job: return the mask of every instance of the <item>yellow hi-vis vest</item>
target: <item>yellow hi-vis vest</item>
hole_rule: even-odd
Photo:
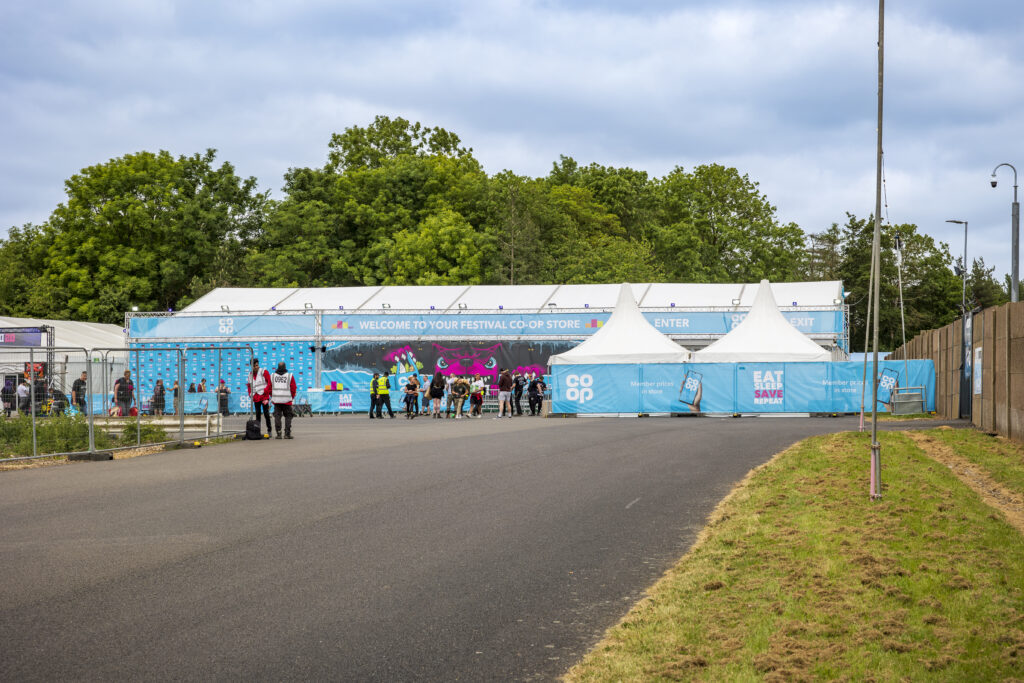
[[[388,386],[389,382],[387,377],[380,377],[377,381],[377,395],[389,395],[389,390]]]

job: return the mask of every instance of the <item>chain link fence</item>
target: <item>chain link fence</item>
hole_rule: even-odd
[[[153,348],[1,347],[0,352],[0,463],[26,459],[65,456],[71,459],[110,459],[118,451],[170,444],[184,445],[207,439],[232,436],[242,432],[249,408],[247,395],[232,397],[226,381],[205,392],[187,392],[186,378],[200,370],[194,366],[202,361],[204,367],[211,354],[218,357],[211,374],[222,379],[225,372],[244,375],[253,357],[250,347],[220,348],[209,347],[173,348]]]

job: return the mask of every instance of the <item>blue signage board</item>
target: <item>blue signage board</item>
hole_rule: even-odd
[[[222,316],[194,316],[138,317],[129,319],[129,338],[136,339],[212,338],[251,337],[305,336],[312,337],[315,333],[316,315],[279,315],[233,316],[226,314]]]
[[[863,381],[863,364],[855,362],[825,362],[819,363],[705,363],[630,365],[557,365],[552,367],[552,412],[561,413],[832,413],[852,413],[860,410]],[[934,364],[929,360],[885,361],[880,364],[879,411],[887,412],[898,387],[923,387],[926,411],[934,411],[935,377]],[[870,411],[871,389],[869,385],[864,394]]]
[[[353,337],[385,337],[389,336],[455,338],[470,337],[571,335],[582,339],[598,331],[610,317],[610,313],[597,312],[593,313],[471,314],[355,314],[323,315],[322,332],[325,336]],[[668,335],[703,334],[726,334],[745,318],[746,313],[715,312],[680,312],[647,312],[643,315],[657,329]],[[797,329],[806,334],[812,333],[841,335],[843,328],[843,315],[841,311],[800,311],[782,313]]]

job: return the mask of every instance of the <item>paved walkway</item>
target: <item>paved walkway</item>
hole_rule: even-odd
[[[321,417],[295,420],[295,441],[238,442],[124,460],[0,473],[0,631],[3,637],[0,680],[204,678],[209,679],[479,680],[553,678],[571,666],[691,544],[711,509],[747,471],[787,445],[807,435],[856,428],[856,418],[632,419],[384,420]]]

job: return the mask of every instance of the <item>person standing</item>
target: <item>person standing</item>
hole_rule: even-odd
[[[513,378],[513,394],[515,414],[520,417],[523,413],[521,401],[527,382],[522,373],[516,372]]]
[[[134,385],[131,379],[131,375],[130,370],[125,370],[123,377],[116,381],[113,388],[113,399],[117,406],[118,412],[120,416],[125,417],[129,416],[134,399]]]
[[[536,375],[530,382],[527,390],[529,406],[531,415],[537,415],[541,414],[544,394],[546,390],[546,385],[543,381],[542,376]]]
[[[394,419],[395,415],[392,409],[390,398],[390,389],[389,372],[385,370],[382,376],[378,379],[377,386],[377,395],[378,397],[376,418],[382,418],[382,408],[386,406],[390,418]]]
[[[430,396],[432,404],[432,409],[431,413],[433,418],[437,419],[441,419],[441,403],[445,390],[446,385],[444,377],[440,371],[436,371],[430,385]]]
[[[224,379],[220,379],[216,392],[218,403],[219,412],[224,416],[229,416],[229,397],[231,392]]]
[[[72,402],[83,415],[87,415],[87,402],[86,398],[87,392],[87,372],[83,371],[78,379],[72,383]]]
[[[413,416],[417,416],[419,413],[420,384],[418,376],[414,373],[408,376],[407,381],[407,385],[412,384],[415,390],[413,394],[414,400],[412,406],[412,410]],[[405,390],[403,399],[407,404],[409,399],[409,393]]]
[[[476,373],[470,387],[470,402],[471,408],[470,417],[482,418],[482,414],[483,398],[486,385],[483,381],[480,374]]]
[[[12,378],[6,378],[3,385],[0,389],[0,402],[2,402],[3,410],[5,418],[10,418],[11,414],[15,407],[15,387]]]
[[[284,361],[278,363],[277,371],[271,375],[271,400],[274,404],[274,419],[276,439],[281,439],[282,416],[284,419],[284,439],[292,439],[291,428],[293,413],[292,405],[297,392],[296,382],[292,373],[288,372]]]
[[[202,378],[197,388],[197,393],[206,393],[207,391],[206,383],[206,379]]]
[[[375,372],[371,381],[370,390],[370,401],[369,418],[374,420],[375,414],[379,409],[379,400],[378,391],[379,373]]]
[[[415,375],[410,375],[404,388],[404,396],[405,414],[407,419],[413,419],[417,414],[419,398],[419,387]]]
[[[420,380],[419,393],[421,394],[422,414],[428,414],[430,407],[430,397],[429,388],[431,377],[425,373],[420,375]]]
[[[172,397],[173,403],[172,410],[172,414],[177,414],[179,409],[179,402],[180,388],[179,384],[176,379],[172,388]]]
[[[252,402],[256,423],[260,422],[261,412],[264,418],[268,438],[272,431],[271,425],[270,402],[272,388],[270,375],[269,371],[260,368],[259,360],[254,358],[252,362],[252,370],[247,377],[247,392]]]
[[[507,368],[501,368],[498,379],[498,411],[497,416],[493,419],[499,419],[507,415],[508,418],[512,419],[512,412],[511,397],[514,384],[511,374]]]
[[[157,416],[161,416],[164,414],[165,406],[165,388],[161,379],[157,379],[156,382],[152,399],[152,407],[153,415]]]
[[[22,379],[16,390],[17,402],[17,408],[20,415],[28,415],[31,401],[31,390],[26,379]]]
[[[470,386],[468,380],[458,375],[453,381],[451,391],[455,407],[455,419],[461,419],[465,402],[470,392]]]

